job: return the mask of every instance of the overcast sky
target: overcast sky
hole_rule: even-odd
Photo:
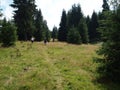
[[[38,9],[40,8],[42,11],[43,16],[46,21],[47,19],[47,23],[50,30],[51,28],[51,31],[54,25],[58,27],[59,27],[60,20],[61,18],[63,8],[64,9],[67,11],[70,9],[71,9],[71,8],[73,4],[78,4],[78,2],[81,6],[81,8],[85,16],[90,15],[90,17],[93,11],[94,11],[98,12],[102,10],[102,1],[104,0],[36,0],[36,4]],[[12,0],[0,0],[1,5],[3,9],[4,16],[8,19],[12,19],[11,18],[13,15],[13,10],[9,5],[14,1]]]

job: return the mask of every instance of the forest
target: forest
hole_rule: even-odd
[[[91,16],[85,16],[83,12],[80,4],[73,4],[68,12],[64,9],[62,10],[61,15],[61,19],[58,27],[54,26],[52,30],[50,30],[47,24],[47,20],[45,20],[42,14],[42,10],[36,8],[35,0],[13,0],[13,3],[9,5],[14,8],[13,15],[14,13],[13,19],[9,20],[5,18],[0,20],[0,68],[2,68],[0,79],[0,89],[3,90],[90,90],[106,90],[118,90],[120,89],[119,85],[120,81],[120,0],[103,0],[102,11],[98,12],[94,11]],[[28,74],[23,75],[22,79],[28,80],[29,82],[25,82],[27,86],[20,86],[24,80],[18,83],[20,76],[16,74],[20,72],[21,68],[23,68],[23,73],[24,71]],[[42,78],[46,80],[40,81],[40,84],[41,89],[37,86],[39,82],[37,79],[42,79]],[[2,82],[4,82],[4,78],[8,78],[7,82],[8,84],[3,85]],[[32,82],[35,78],[35,85],[32,83],[30,83],[30,77],[33,79]],[[4,16],[0,7],[0,17]],[[12,71],[10,70],[16,67],[19,71]],[[83,76],[76,70],[81,69]],[[42,44],[44,40],[48,41],[46,45]],[[3,75],[9,75],[9,72],[11,72],[10,77],[6,77]],[[35,39],[33,43],[31,43],[32,36]],[[85,87],[85,83],[89,86],[90,83],[90,87]],[[21,66],[17,68],[15,64]],[[4,66],[2,66],[2,63],[7,64]],[[14,59],[18,61],[11,61],[9,61]],[[42,75],[47,77],[47,78],[40,76]],[[19,87],[17,89],[13,86]],[[86,51],[90,49],[92,51]],[[90,73],[90,77],[87,76]],[[24,58],[27,59],[25,62]],[[45,59],[47,61],[42,61]],[[30,57],[26,55],[30,55]],[[23,61],[19,61],[20,59]],[[75,67],[73,68],[69,66]],[[83,69],[86,71],[82,71]],[[86,75],[85,79],[84,75]],[[30,59],[31,61],[27,60]],[[49,69],[45,68],[48,67]],[[91,77],[93,76],[96,78]],[[17,79],[12,79],[15,78]],[[53,85],[53,86],[48,85]],[[49,83],[50,80],[50,84]]]

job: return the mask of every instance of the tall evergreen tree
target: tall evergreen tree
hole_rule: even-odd
[[[34,20],[34,14],[36,5],[35,4],[35,0],[13,0],[13,4],[10,5],[14,8],[15,8],[14,15],[15,22],[18,29],[17,31],[19,40],[26,40],[30,39],[33,34],[33,31],[35,27],[33,22]]]
[[[101,69],[99,70],[102,70],[103,74],[104,75],[112,80],[117,81],[115,82],[120,82],[120,76],[119,78],[120,74],[120,32],[119,28],[120,24],[120,6],[118,7],[114,6],[116,7],[113,13],[113,11],[105,11],[104,14],[106,18],[107,19],[103,20],[105,21],[100,23],[101,27],[100,28],[102,35],[102,36],[104,39],[104,41],[100,50],[99,53],[100,54],[104,55],[104,57],[105,61],[103,66],[99,68]]]
[[[89,32],[91,28],[91,19],[88,15],[86,18],[86,22],[88,30],[88,40],[89,38]],[[89,39],[89,41],[90,41],[90,40]]]
[[[42,30],[43,28],[43,33],[44,39],[45,39],[49,42],[51,38],[50,30],[49,29],[47,25],[47,21],[45,19],[43,22],[43,26]]]
[[[104,11],[108,11],[109,9],[110,11],[109,6],[107,2],[109,0],[103,0],[103,6],[102,4],[103,10]]]
[[[78,28],[74,28],[74,27],[70,29],[68,33],[67,40],[68,43],[77,44],[81,44],[81,37],[77,29]]]
[[[35,19],[35,24],[36,30],[34,32],[35,40],[38,41],[42,41],[44,39],[43,34],[43,18],[41,10],[39,9],[40,10],[36,10]]]
[[[82,43],[88,43],[89,41],[88,32],[88,28],[86,22],[84,18],[81,18],[78,28],[79,32],[81,37]]]
[[[98,22],[98,17],[96,12],[93,12],[91,19],[90,26],[90,28],[88,32],[89,32],[90,43],[91,42],[95,42],[99,40],[99,33],[97,29],[99,25]]]
[[[53,42],[54,42],[56,38],[57,40],[58,30],[57,32],[57,27],[55,25],[53,28],[52,34]]]
[[[6,19],[4,19],[2,24],[0,36],[1,38],[2,46],[7,47],[15,44],[15,42],[17,39],[16,28],[11,22],[7,22]]]
[[[63,10],[61,20],[59,29],[58,34],[58,40],[61,41],[66,41],[67,37],[67,19],[66,12],[67,11]]]
[[[76,7],[75,3],[72,7],[72,9],[68,11],[67,19],[68,17],[67,23],[68,29],[72,28],[73,27],[78,27],[78,25],[80,21],[80,20],[83,16],[80,5],[78,4]]]

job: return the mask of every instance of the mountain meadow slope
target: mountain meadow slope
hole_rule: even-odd
[[[98,50],[100,46],[100,44],[96,44],[92,45],[91,44],[85,45],[74,45],[65,43],[55,42],[51,42],[46,44],[45,46],[43,42],[34,42],[32,45],[31,42],[18,42],[17,41],[16,46],[7,48],[0,47],[0,90],[120,90],[119,86],[115,84],[107,82],[107,84],[105,83],[99,83],[97,79],[99,77],[99,73],[97,73],[97,67],[101,64],[95,61],[96,58],[100,58],[101,57],[96,54],[96,50]]]

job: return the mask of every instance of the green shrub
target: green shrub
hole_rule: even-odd
[[[81,44],[81,37],[77,29],[75,28],[71,28],[73,29],[70,29],[69,33],[68,31],[67,42],[70,43],[77,44]]]
[[[4,21],[4,22],[1,29],[1,36],[0,34],[1,38],[2,46],[7,47],[15,44],[16,39],[17,41],[16,27],[12,24],[10,22]]]

